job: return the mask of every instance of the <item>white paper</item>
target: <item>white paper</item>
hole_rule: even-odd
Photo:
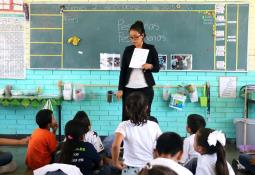
[[[21,11],[23,10],[23,6],[20,4],[15,4],[13,8],[14,10]]]
[[[236,42],[236,39],[227,39],[227,42]]]
[[[100,53],[100,69],[105,70],[120,70],[120,54],[110,53]]]
[[[7,10],[5,9],[10,10],[10,5],[6,4],[4,6],[3,4],[3,9],[4,9]]]
[[[190,93],[189,94],[190,101],[194,103],[194,102],[198,102],[198,96],[197,89],[194,85],[194,92]]]
[[[23,0],[13,0],[13,3],[18,4],[23,4]]]
[[[71,90],[72,88],[72,83],[64,83],[64,90]]]
[[[63,96],[64,100],[71,100],[72,98],[72,83],[64,83],[64,85]]]
[[[216,22],[225,22],[225,20],[224,15],[217,15],[216,18]]]
[[[225,46],[216,46],[216,56],[225,56]]]
[[[216,14],[224,14],[225,9],[225,5],[223,4],[216,4],[215,7]]]
[[[100,69],[105,70],[110,70],[112,66],[112,56],[106,53],[100,53]]]
[[[158,54],[160,55],[158,55],[159,62],[160,70],[167,70],[167,55]]]
[[[129,67],[132,68],[142,68],[142,65],[146,63],[147,58],[149,51],[150,50],[146,49],[135,48],[133,53]]]
[[[217,51],[216,49],[216,56],[225,56],[225,52],[223,51]]]
[[[216,38],[216,41],[224,41],[226,39],[224,38]]]
[[[225,69],[225,61],[216,61],[216,69]]]
[[[219,92],[220,97],[227,98],[236,98],[237,81],[237,78],[235,77],[220,77],[219,86]]]
[[[236,21],[228,21],[228,24],[236,24]]]
[[[231,39],[236,39],[236,36],[229,36],[226,38]]]
[[[4,78],[23,79],[25,78],[25,73],[26,69],[25,64],[25,45],[24,24],[24,15],[22,14],[16,14],[18,15],[10,14],[0,14],[0,69],[0,78]]]
[[[224,30],[217,30],[216,33],[216,37],[224,37]]]
[[[225,26],[225,23],[216,23],[216,26]]]

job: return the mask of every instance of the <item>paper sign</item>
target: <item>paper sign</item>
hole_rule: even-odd
[[[231,39],[236,39],[236,36],[229,36],[226,38]]]
[[[216,56],[225,56],[225,46],[216,46]]]
[[[236,21],[228,21],[228,24],[236,24]]]
[[[216,69],[225,69],[225,61],[216,61]]]
[[[146,63],[147,58],[149,51],[150,50],[146,49],[135,48],[133,53],[129,67],[132,68],[142,68],[142,65]]]
[[[225,20],[224,15],[217,15],[216,20],[218,22],[225,22]]]
[[[216,38],[216,41],[224,41],[226,39],[224,38]]]
[[[215,8],[216,14],[224,14],[225,9],[225,5],[223,4],[219,4],[215,5]]]
[[[227,39],[227,42],[236,42],[236,39]]]
[[[216,26],[225,26],[225,23],[216,23]]]
[[[224,37],[224,31],[223,30],[220,30],[216,31],[216,37]]]
[[[24,79],[26,74],[25,59],[25,35],[24,28],[25,30],[24,19],[25,19],[23,14],[19,15],[20,14],[0,14],[0,78]]]
[[[229,98],[236,98],[236,94],[237,82],[237,77],[220,77],[219,84],[219,93],[220,97]]]

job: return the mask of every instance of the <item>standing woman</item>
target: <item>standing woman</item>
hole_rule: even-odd
[[[144,26],[142,21],[137,21],[133,24],[132,24],[129,30],[129,37],[133,45],[126,47],[122,56],[121,69],[119,78],[119,82],[118,91],[116,95],[119,100],[122,96],[122,121],[129,120],[126,114],[125,103],[126,97],[131,93],[135,91],[139,91],[143,93],[148,99],[148,108],[147,113],[150,117],[151,105],[153,100],[154,94],[153,87],[155,83],[152,72],[159,72],[159,67],[158,54],[154,46],[144,42],[144,38],[146,37]],[[129,65],[135,48],[148,49],[149,51],[146,62],[140,69],[130,68]]]

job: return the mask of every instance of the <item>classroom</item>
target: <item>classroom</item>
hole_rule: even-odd
[[[118,92],[121,60],[124,50],[134,39],[128,35],[130,27],[137,20],[143,21],[147,35],[145,39],[146,43],[154,45],[158,53],[160,71],[152,74],[156,84],[153,88],[154,94],[150,115],[156,118],[162,132],[177,132],[183,139],[189,135],[186,129],[187,117],[191,114],[198,114],[204,117],[206,123],[206,127],[222,131],[225,135],[227,142],[227,154],[230,149],[231,156],[226,155],[229,163],[239,155],[238,145],[255,145],[255,139],[251,136],[255,129],[255,107],[253,103],[255,99],[255,0],[158,0],[85,0],[81,1],[73,0],[0,0],[0,45],[0,138],[22,138],[31,135],[38,126],[35,120],[38,111],[46,106],[51,109],[59,126],[56,135],[59,141],[65,137],[65,126],[75,115],[79,111],[85,111],[88,115],[93,129],[102,138],[113,135],[122,120],[122,101],[115,96]],[[25,162],[27,145],[20,147],[0,146],[0,150],[13,152],[14,158],[18,163],[16,172],[10,174],[25,174]]]

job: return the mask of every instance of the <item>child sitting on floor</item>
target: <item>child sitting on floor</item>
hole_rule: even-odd
[[[149,165],[152,166],[158,165],[165,166],[171,169],[177,173],[179,175],[193,175],[190,171],[178,163],[179,160],[181,159],[183,151],[183,141],[181,137],[176,133],[172,132],[166,132],[159,136],[159,137],[157,141],[155,153],[156,157],[157,158],[150,161]]]
[[[226,139],[224,135],[221,131],[215,131],[211,129],[207,128],[202,128],[197,131],[195,138],[195,142],[194,144],[195,150],[201,154],[202,155],[198,157],[197,163],[196,174],[194,175],[235,175],[234,171],[230,165],[226,160],[226,155],[224,147],[226,143]]]
[[[82,173],[88,175],[92,175],[94,170],[100,167],[101,163],[101,160],[99,155],[94,147],[91,143],[83,141],[85,133],[88,132],[88,128],[86,129],[82,123],[78,121],[72,120],[71,120],[66,124],[65,129],[65,133],[66,141],[62,143],[61,148],[59,155],[57,155],[57,162],[60,163],[75,165],[79,168]]]
[[[187,168],[194,174],[195,174],[196,168],[197,158],[200,154],[194,150],[194,140],[196,132],[201,128],[204,128],[206,125],[206,123],[204,119],[201,115],[197,114],[192,114],[188,116],[187,121],[186,131],[191,135],[184,139],[183,149],[183,153],[182,158],[180,161],[180,163],[184,165]]]
[[[74,120],[76,120],[82,123],[83,123],[83,124],[85,128],[89,128],[89,131],[85,134],[84,139],[85,142],[89,142],[90,143],[94,146],[98,153],[100,153],[104,151],[104,147],[100,138],[96,132],[92,130],[91,129],[91,125],[90,120],[87,114],[83,111],[78,111],[73,119]]]
[[[29,140],[27,152],[26,157],[26,164],[29,168],[34,170],[35,169],[39,168],[52,162],[53,155],[57,148],[56,131],[58,127],[58,125],[55,119],[51,110],[47,109],[43,109],[38,112],[36,116],[36,123],[38,124],[39,128],[35,129],[31,136],[30,140]],[[52,131],[49,130],[52,129]]]

